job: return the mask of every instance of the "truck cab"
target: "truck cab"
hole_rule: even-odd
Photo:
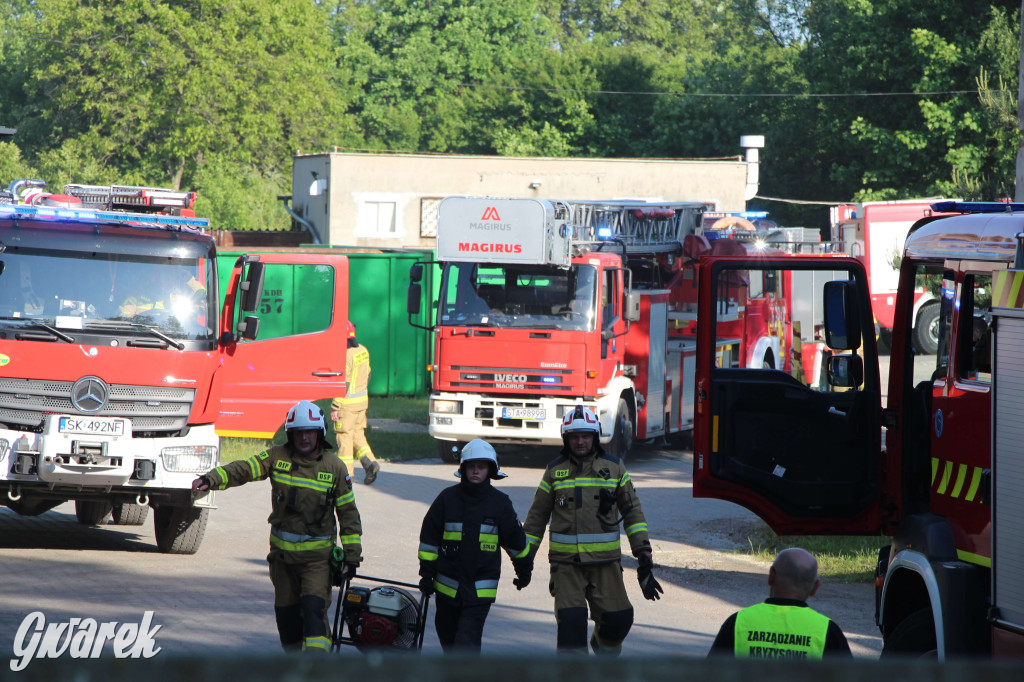
[[[941,658],[990,652],[987,607],[991,585],[992,539],[991,389],[995,379],[991,358],[993,273],[1013,262],[1017,234],[1024,230],[1024,215],[1002,204],[997,213],[956,202],[933,206],[934,214],[913,224],[904,244],[895,308],[887,384],[883,387],[871,310],[870,290],[862,263],[847,258],[819,259],[818,265],[796,258],[792,268],[812,272],[807,296],[823,300],[822,349],[825,379],[819,386],[797,385],[779,371],[715,367],[711,354],[713,325],[699,333],[697,363],[698,416],[695,428],[694,494],[732,500],[759,514],[778,534],[875,535],[892,537],[879,554],[876,617],[884,638],[883,655],[928,654]],[[939,302],[935,353],[926,353],[914,342],[915,306],[923,290]],[[731,269],[762,265],[724,261],[702,263],[700,274],[703,290],[712,294],[701,305],[714,307],[714,282]]]
[[[219,435],[273,436],[289,407],[299,400],[344,395],[344,344],[347,313],[347,262],[343,256],[251,255],[240,257],[225,281],[222,297],[214,242],[192,210],[193,193],[140,187],[69,185],[61,195],[48,193],[35,181],[14,183],[0,195],[0,473],[0,503],[20,514],[35,515],[72,500],[80,523],[92,525],[112,516],[115,522],[138,526],[153,508],[158,546],[167,553],[195,553],[201,542],[209,510],[214,506],[212,494],[192,496],[191,481],[219,463]],[[281,277],[302,277],[307,295],[325,304],[308,313],[292,302],[275,310],[263,297],[264,285]],[[259,326],[285,316],[293,323],[285,334],[261,334]]]

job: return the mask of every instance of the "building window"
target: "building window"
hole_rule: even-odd
[[[379,236],[393,237],[397,234],[396,217],[396,204],[392,202],[383,202],[369,201],[365,203],[366,231]]]
[[[437,234],[438,212],[438,208],[441,198],[423,198],[421,201],[421,211],[420,236],[425,237],[436,238]]]

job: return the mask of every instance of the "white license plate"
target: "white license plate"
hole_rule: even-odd
[[[546,417],[546,410],[542,408],[512,408],[506,407],[502,409],[502,418],[509,419],[536,420],[544,420]]]
[[[68,434],[91,435],[121,436],[125,435],[127,420],[114,418],[94,417],[60,416],[59,421],[59,432]]]

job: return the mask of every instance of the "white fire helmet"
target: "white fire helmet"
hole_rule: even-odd
[[[565,413],[563,417],[561,428],[561,434],[564,440],[566,435],[570,433],[593,433],[595,438],[599,438],[601,434],[600,423],[595,413],[590,409],[581,405],[577,405],[572,410]]]
[[[465,445],[462,449],[460,457],[460,467],[455,473],[455,477],[462,477],[462,465],[470,461],[477,460],[483,460],[493,464],[489,477],[492,479],[502,479],[508,475],[500,472],[496,452],[490,444],[481,439],[473,439]]]
[[[295,430],[316,429],[320,431],[322,436],[326,439],[326,423],[323,410],[313,402],[304,399],[288,410],[285,426],[285,432]]]

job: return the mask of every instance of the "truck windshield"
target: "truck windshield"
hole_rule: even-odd
[[[593,266],[575,265],[567,270],[540,266],[452,263],[445,267],[440,296],[439,321],[443,325],[496,326],[507,328],[551,329],[588,331],[594,329],[596,314],[596,270]]]
[[[0,327],[47,325],[57,330],[81,330],[110,334],[138,333],[141,325],[177,340],[209,340],[215,338],[216,313],[215,290],[213,286],[213,259],[205,256],[174,258],[70,249],[58,239],[54,239],[53,248],[42,248],[38,245],[18,245],[18,239],[4,239],[6,231],[0,231],[0,241],[5,246],[0,259],[4,267],[0,273]]]

